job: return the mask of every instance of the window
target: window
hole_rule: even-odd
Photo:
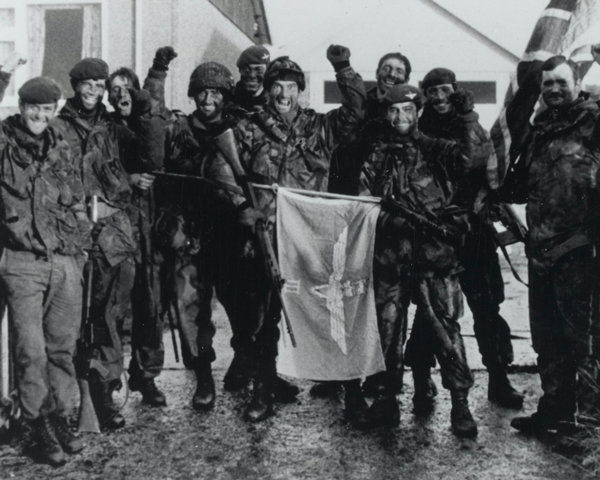
[[[0,64],[15,49],[27,57],[28,63],[16,72],[3,101],[0,107],[17,107],[17,90],[27,79],[42,75],[54,78],[60,85],[65,96],[69,96],[71,90],[68,73],[75,63],[85,57],[103,57],[103,42],[107,41],[103,32],[106,27],[105,21],[107,13],[104,6],[105,0],[0,0]]]
[[[479,104],[497,104],[496,85],[496,81],[462,81],[457,84],[466,90],[471,90],[474,94],[475,102]],[[324,103],[329,104],[338,104],[342,102],[342,96],[335,81],[325,81],[324,90]],[[365,87],[367,91],[377,85],[375,81],[365,81]]]

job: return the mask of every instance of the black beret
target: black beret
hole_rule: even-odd
[[[242,52],[236,64],[238,68],[251,65],[260,65],[258,64],[268,65],[270,61],[270,54],[268,50],[264,47],[260,45],[253,45]]]
[[[77,63],[71,70],[69,73],[70,77],[75,80],[94,79],[109,79],[109,69],[106,62],[99,58],[85,58]]]
[[[408,84],[398,84],[389,89],[380,101],[385,105],[392,105],[397,103],[412,102],[420,109],[423,103],[422,94],[418,88]]]
[[[34,77],[23,84],[18,92],[19,97],[22,102],[32,104],[45,104],[56,103],[61,97],[61,90],[58,84],[53,79],[46,77]]]
[[[422,91],[426,93],[428,88],[434,86],[446,84],[456,84],[456,77],[453,71],[445,68],[435,68],[426,74],[421,84]]]

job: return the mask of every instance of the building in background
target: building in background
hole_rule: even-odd
[[[0,109],[0,117],[5,117],[17,109],[17,89],[29,78],[40,75],[50,76],[60,83],[67,98],[71,93],[68,72],[77,61],[85,57],[102,57],[109,65],[111,71],[122,66],[132,67],[143,79],[152,61],[156,49],[171,44],[180,55],[171,65],[166,87],[167,106],[187,111],[193,107],[186,96],[190,73],[200,62],[215,60],[225,64],[236,75],[235,63],[241,51],[254,43],[270,43],[270,35],[262,0],[0,0],[0,63],[12,51],[16,49],[28,57],[28,63],[15,73]]]

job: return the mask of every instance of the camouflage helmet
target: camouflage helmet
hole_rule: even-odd
[[[288,56],[282,56],[273,60],[269,65],[266,71],[263,83],[264,87],[268,91],[276,80],[292,81],[296,82],[300,91],[304,91],[306,85],[304,73],[298,64],[290,60]]]
[[[193,97],[198,94],[201,90],[208,88],[213,88],[221,90],[224,94],[231,94],[234,87],[234,80],[230,71],[222,64],[215,62],[205,62],[195,68],[191,75],[188,90],[188,97]]]

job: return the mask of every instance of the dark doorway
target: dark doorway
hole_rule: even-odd
[[[42,75],[51,77],[57,81],[62,88],[64,97],[69,97],[71,90],[70,82],[68,73],[76,62],[82,59],[83,13],[82,7],[72,9],[50,9],[45,11],[45,48]]]

